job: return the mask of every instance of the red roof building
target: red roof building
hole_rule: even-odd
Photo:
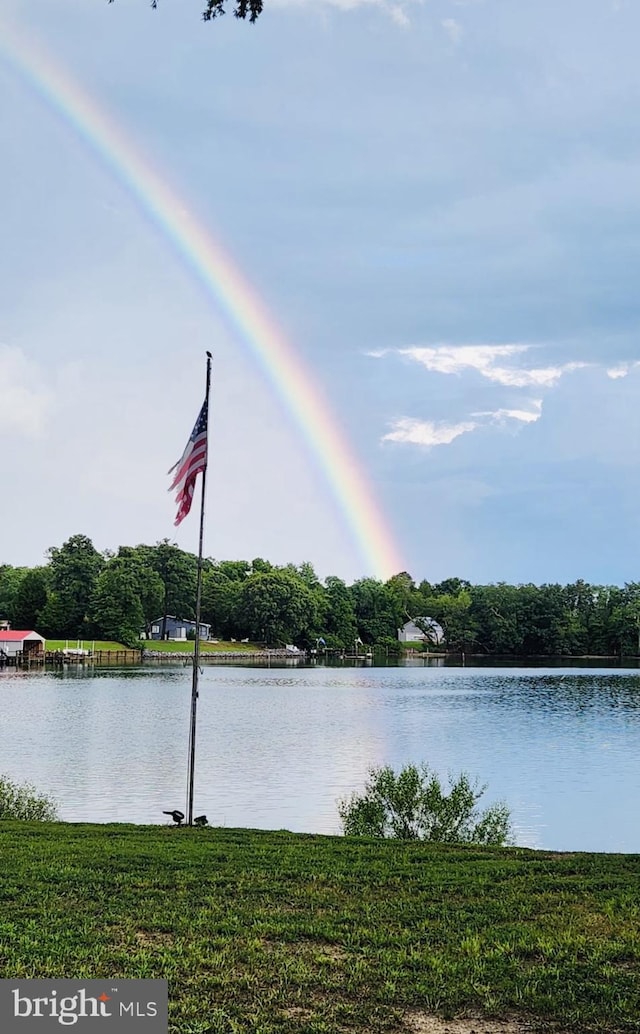
[[[13,657],[20,653],[25,657],[32,654],[39,654],[44,652],[46,639],[33,630],[8,630],[0,629],[0,657]]]

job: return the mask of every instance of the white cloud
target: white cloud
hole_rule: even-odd
[[[53,405],[53,392],[46,383],[41,368],[26,356],[20,348],[0,344],[0,430],[4,434],[12,431],[26,437],[37,437],[43,430]]]
[[[392,0],[273,0],[273,6],[310,6],[317,8],[320,3],[346,11],[350,11],[362,6],[376,7],[383,11],[399,26],[406,27],[411,23],[405,7],[424,2],[422,0],[402,0],[402,2],[392,2]]]
[[[482,412],[471,414],[475,417],[486,417],[492,422],[499,423],[503,423],[507,420],[514,420],[525,423],[533,423],[540,419],[542,411],[542,399],[532,399],[530,402],[531,409],[518,409],[502,408],[495,411]]]
[[[630,363],[620,363],[612,367],[606,369],[607,375],[610,379],[618,379],[626,377],[632,368],[640,365],[640,362],[636,362]]]
[[[574,362],[556,366],[516,370],[496,367],[486,375],[491,379],[504,386],[517,387],[553,387],[563,375],[588,365],[582,362]]]
[[[453,18],[446,18],[441,21],[442,27],[453,45],[457,45],[461,39],[463,30],[459,22]]]
[[[410,24],[410,20],[403,7],[397,4],[393,4],[387,8],[387,9],[392,20],[398,25],[402,27],[408,27]]]
[[[465,345],[459,346],[439,345],[434,347],[425,347],[415,346],[399,350],[399,353],[423,364],[428,370],[445,374],[458,374],[467,369],[474,369],[488,377],[497,359],[510,357],[526,351],[529,346],[525,345]]]
[[[508,403],[492,410],[472,411],[458,423],[441,423],[410,417],[397,418],[393,423],[391,431],[382,437],[382,441],[393,441],[428,447],[451,444],[460,435],[490,426],[505,428],[511,425],[531,425],[542,419],[543,397],[530,397],[530,389],[541,391],[555,387],[564,375],[580,369],[604,370],[610,379],[624,378],[633,369],[640,366],[640,361],[618,363],[609,367],[600,362],[575,361],[539,367],[523,365],[522,358],[535,346],[520,344],[483,345],[465,345],[457,346],[440,344],[432,347],[414,347],[395,350],[373,350],[368,353],[371,357],[382,358],[390,354],[399,355],[419,363],[431,372],[459,376],[469,372],[478,374],[494,384],[510,390]],[[514,397],[514,389],[524,396],[520,405]]]
[[[383,437],[383,441],[391,441],[412,444],[429,447],[449,444],[461,435],[474,430],[479,425],[475,422],[466,421],[456,424],[438,423],[410,418],[402,418],[395,421],[392,430]]]
[[[512,345],[465,345],[461,346],[439,345],[435,347],[414,347],[399,350],[399,354],[419,362],[430,371],[445,374],[459,374],[465,371],[474,370],[487,379],[507,387],[553,387],[564,374],[589,364],[582,362],[575,362],[554,366],[524,368],[516,365],[509,366],[497,361],[513,358],[528,351],[531,346],[519,344]]]
[[[530,400],[530,409],[515,409],[503,408],[493,411],[478,412],[471,414],[474,419],[457,423],[437,422],[406,417],[395,420],[389,433],[383,436],[383,441],[390,441],[427,447],[450,444],[458,437],[493,423],[503,425],[508,421],[514,421],[522,423],[533,423],[540,419],[543,404],[541,399]]]

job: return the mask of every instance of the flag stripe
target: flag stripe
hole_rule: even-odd
[[[180,503],[177,515],[173,525],[178,526],[181,522],[188,514],[191,508],[195,487],[195,475],[186,485],[184,493],[179,496],[177,501]]]
[[[206,465],[206,461],[190,469],[190,470],[187,476],[181,481],[177,487],[176,496],[176,500],[177,502],[184,492],[187,485],[192,478],[199,473],[204,472]]]
[[[206,466],[206,451],[194,458],[193,462],[190,462],[178,480],[175,481],[171,490],[181,491],[186,481],[192,474],[197,472],[197,470],[202,469]]]
[[[207,464],[208,430],[208,406],[205,400],[181,458],[170,470],[168,474],[173,474],[170,490],[176,490],[176,502],[179,508],[173,525],[178,526],[190,511],[195,491],[197,475],[205,472]]]
[[[206,435],[192,445],[188,455],[186,453],[180,461],[169,490],[173,490],[184,478],[194,464],[203,456],[206,464],[207,448],[207,442]]]

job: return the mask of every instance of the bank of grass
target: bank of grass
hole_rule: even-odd
[[[0,822],[0,977],[164,977],[170,982],[170,1031],[181,1034],[246,1034],[404,1031],[415,1012],[523,1017],[542,1026],[551,1021],[570,1031],[639,1031],[640,1027],[640,902],[638,892],[639,856],[571,854],[366,841],[245,830],[49,824]]]
[[[78,648],[87,650],[104,651],[123,651],[129,648],[121,644],[113,641],[89,640],[84,640],[46,639],[46,651],[61,651],[67,648],[74,650]]]
[[[227,652],[240,653],[249,652],[253,653],[261,651],[262,647],[254,643],[246,643],[223,641],[213,642],[201,641],[200,648],[202,653],[222,653]],[[170,652],[193,653],[194,649],[194,641],[187,640],[182,642],[148,641],[144,644],[144,648],[156,652]]]
[[[136,648],[157,652],[193,653],[194,643],[190,640],[176,642],[141,640]],[[201,641],[200,647],[202,652],[257,652],[262,648],[255,644],[237,643],[224,641],[216,642]],[[84,640],[79,643],[81,649],[86,649],[91,651],[114,652],[130,651],[131,647],[112,641]],[[46,651],[61,651],[66,648],[75,649],[79,646],[77,640],[52,640],[46,642]]]

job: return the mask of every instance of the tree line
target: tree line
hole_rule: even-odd
[[[201,617],[216,638],[255,641],[272,647],[292,643],[307,649],[321,642],[325,649],[352,652],[356,643],[400,652],[396,631],[409,620],[417,620],[428,634],[429,626],[420,619],[431,617],[443,628],[445,650],[495,656],[640,655],[640,582],[629,582],[624,587],[591,585],[581,580],[571,584],[475,585],[456,577],[435,584],[415,581],[408,572],[400,572],[384,582],[367,576],[350,584],[332,575],[321,581],[310,563],[277,566],[259,557],[252,560],[204,560]],[[160,621],[163,630],[168,615],[194,620],[198,558],[167,540],[151,545],[122,546],[116,551],[99,552],[88,537],[75,534],[62,545],[49,548],[45,565],[29,568],[0,565],[0,619],[9,620],[13,628],[34,629],[48,638],[116,640],[129,646],[139,645],[141,633],[150,634],[152,624]]]

